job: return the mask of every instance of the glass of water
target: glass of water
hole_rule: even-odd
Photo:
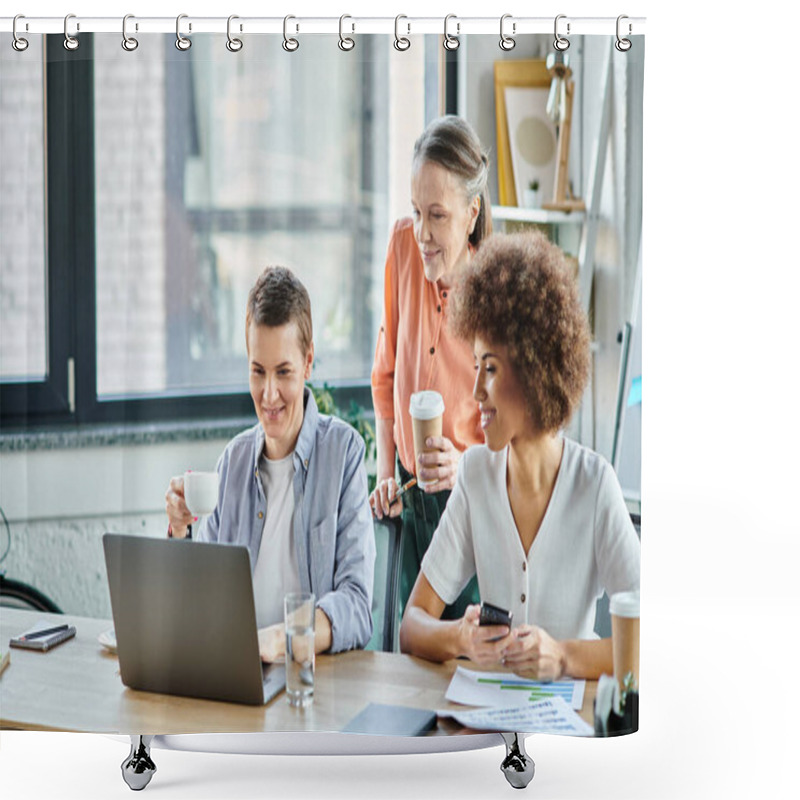
[[[315,597],[313,593],[290,593],[285,596],[284,603],[286,642],[286,691],[289,704],[296,707],[305,707],[313,703],[315,659]]]

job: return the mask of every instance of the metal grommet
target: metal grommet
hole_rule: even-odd
[[[355,45],[355,41],[350,37],[344,37],[343,32],[343,23],[345,19],[352,19],[351,15],[345,14],[340,17],[339,22],[339,39],[338,46],[343,51],[349,51],[353,49]],[[351,26],[354,33],[354,25]]]
[[[407,19],[407,15],[398,15],[395,19],[395,33],[394,46],[397,51],[405,51],[409,49],[411,45],[410,39],[406,37],[400,37],[398,29],[400,19]],[[408,32],[410,35],[410,25],[408,22],[407,25]]]
[[[19,36],[17,32],[17,24],[19,19],[25,19],[24,15],[19,14],[13,18],[12,31],[13,36],[12,47],[18,52],[23,52],[28,48],[29,44],[28,40]]]
[[[500,20],[500,40],[499,45],[502,50],[507,51],[514,49],[516,42],[514,38],[505,34],[504,31],[504,23],[506,19],[512,18],[512,14],[504,14]],[[512,21],[512,33],[516,34],[516,24]]]
[[[617,18],[616,29],[616,39],[615,46],[618,51],[623,52],[629,51],[633,43],[628,39],[622,37],[620,31],[621,25],[621,21],[629,18],[625,15],[621,15]],[[629,22],[628,27],[628,33],[630,34],[632,30],[632,27]]]
[[[558,51],[564,52],[569,48],[570,44],[568,39],[559,35],[558,28],[559,19],[567,19],[566,15],[562,14],[556,15],[554,26],[554,33],[555,37],[554,42],[554,48]],[[567,34],[570,34],[570,24],[568,21],[567,26]]]
[[[295,38],[288,37],[288,20],[296,19],[293,15],[288,15],[284,18],[283,31],[283,36],[284,40],[282,44],[283,49],[288,52],[295,52],[299,47],[299,41]]]
[[[133,14],[128,14],[123,17],[122,28],[122,41],[121,45],[124,50],[131,52],[137,49],[139,44],[137,39],[127,35],[127,21],[134,18]],[[138,23],[135,28],[138,32]]]
[[[64,40],[63,45],[66,50],[73,51],[79,48],[79,40],[75,37],[71,36],[68,31],[68,24],[70,19],[76,18],[76,14],[66,14],[64,22]]]
[[[234,19],[239,19],[238,15],[232,15],[228,17],[227,24],[227,37],[226,48],[231,52],[239,52],[243,47],[243,43],[241,39],[233,37],[231,31],[231,24]]]
[[[444,36],[443,47],[449,51],[454,51],[458,49],[460,42],[458,38],[450,35],[448,32],[448,23],[450,19],[457,18],[455,14],[449,14],[445,17],[444,24]],[[456,27],[456,34],[460,33],[460,23],[457,22]]]
[[[191,47],[192,43],[190,39],[182,35],[180,29],[180,24],[182,19],[188,18],[188,14],[178,14],[176,21],[176,38],[175,45],[178,50],[185,51]],[[191,23],[189,29],[191,32]]]

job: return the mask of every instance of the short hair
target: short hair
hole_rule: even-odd
[[[565,426],[579,404],[588,379],[590,364],[590,334],[587,316],[582,307],[574,274],[562,251],[539,231],[491,236],[475,255],[455,287],[449,324],[460,338],[471,341],[478,335],[507,348],[511,365],[526,397],[528,409],[537,431],[554,432]]]
[[[248,295],[246,314],[246,338],[249,334],[251,323],[261,326],[278,327],[293,322],[298,325],[300,350],[304,355],[308,353],[313,339],[311,308],[308,292],[300,280],[287,268],[279,266],[267,266],[260,275]]]
[[[454,115],[448,115],[433,120],[415,142],[412,167],[415,171],[424,161],[438,164],[457,177],[462,186],[468,202],[476,196],[480,196],[480,211],[473,231],[469,237],[470,244],[477,248],[481,241],[492,233],[491,204],[488,185],[489,160],[474,129],[466,120]]]

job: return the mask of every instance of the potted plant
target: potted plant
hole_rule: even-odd
[[[525,189],[523,195],[523,204],[525,208],[539,208],[539,192],[540,184],[539,180],[534,178],[528,182],[528,188]]]

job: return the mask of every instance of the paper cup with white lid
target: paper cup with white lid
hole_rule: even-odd
[[[415,456],[415,469],[418,479],[418,485],[422,488],[433,484],[437,481],[429,481],[425,482],[419,479],[419,471],[420,467],[418,459],[423,452],[435,452],[435,448],[428,448],[425,443],[429,437],[442,437],[442,421],[445,408],[442,395],[438,392],[430,390],[426,390],[412,394],[410,400],[409,411],[412,421]]]
[[[640,594],[637,590],[612,594],[609,606],[611,618],[614,674],[622,693],[638,690],[639,662],[640,610]]]

